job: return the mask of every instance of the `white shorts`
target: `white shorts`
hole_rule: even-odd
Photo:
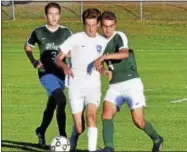
[[[144,93],[144,90],[142,82],[140,78],[135,78],[133,79],[118,83],[109,85],[109,89],[107,90],[106,95],[104,99],[104,101],[108,101],[113,103],[117,105],[119,110],[125,101],[127,103],[129,108],[132,109],[134,109],[146,106],[145,97],[143,91]]]
[[[72,114],[76,114],[77,113],[82,112],[87,104],[92,103],[99,107],[101,95],[101,86],[99,85],[95,85],[91,83],[86,83],[82,82],[82,83],[74,85],[73,87],[69,86],[69,97],[70,105],[72,113]]]

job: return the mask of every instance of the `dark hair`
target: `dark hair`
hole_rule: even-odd
[[[90,9],[86,9],[83,13],[82,15],[83,23],[84,25],[86,21],[86,19],[97,19],[97,22],[99,22],[101,17],[101,12],[96,8],[88,8]]]
[[[56,8],[60,11],[58,12],[61,13],[61,8],[59,4],[54,2],[51,2],[47,4],[44,9],[46,16],[47,14],[49,9],[52,8]]]
[[[117,20],[115,13],[108,11],[103,12],[101,16],[101,22],[104,20],[114,20],[116,24]],[[101,23],[102,24],[102,23]]]

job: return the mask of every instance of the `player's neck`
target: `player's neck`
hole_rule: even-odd
[[[47,29],[52,32],[56,31],[59,27],[61,25],[58,24],[54,26],[47,24],[46,25]]]

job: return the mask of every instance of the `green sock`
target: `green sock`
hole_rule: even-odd
[[[103,139],[105,147],[113,148],[113,134],[114,130],[113,121],[112,119],[107,119],[103,120],[103,132],[102,130],[103,135]]]
[[[150,123],[146,121],[145,126],[143,130],[153,141],[154,143],[159,141],[159,136],[155,129],[153,127]]]

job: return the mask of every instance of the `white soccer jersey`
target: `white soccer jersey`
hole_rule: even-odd
[[[70,51],[71,57],[71,66],[74,76],[75,79],[86,80],[87,78],[93,80],[95,84],[98,79],[100,80],[100,75],[93,67],[93,61],[102,55],[107,43],[106,39],[101,36],[98,34],[97,33],[96,37],[90,37],[84,32],[81,32],[74,34],[66,40],[63,44],[59,46],[60,50],[65,54],[68,54]]]

